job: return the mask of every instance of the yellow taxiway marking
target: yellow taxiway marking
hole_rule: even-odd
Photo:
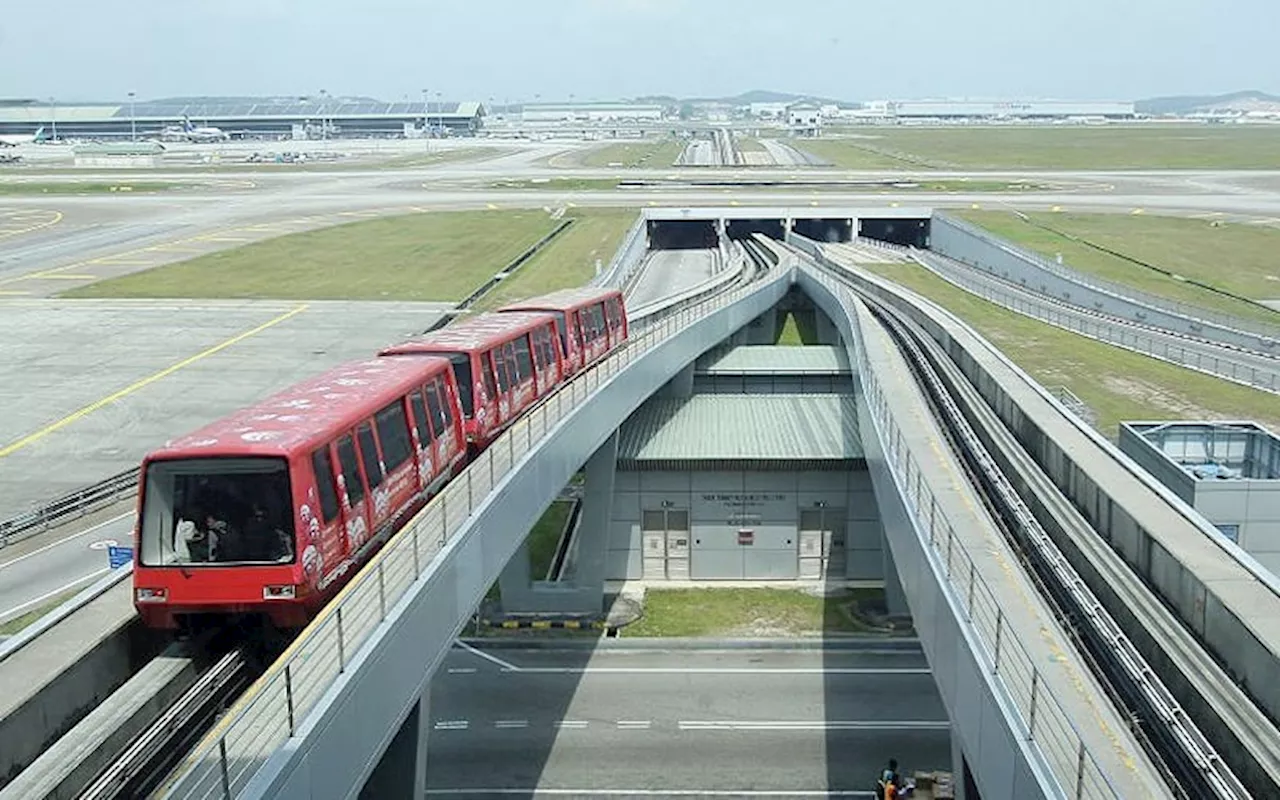
[[[57,421],[8,445],[0,447],[0,458],[10,455],[116,401],[124,398],[186,367],[215,354],[287,320],[307,310],[310,306],[302,304],[254,328],[234,336],[149,376],[139,380],[112,394],[100,399]]]
[[[27,291],[7,290],[0,290],[0,296],[27,296],[31,294],[31,293]]]
[[[63,218],[63,213],[56,211],[52,211],[52,216],[39,223],[31,224],[18,228],[6,230],[0,230],[0,239],[8,238],[19,235],[36,231],[59,223]],[[19,212],[24,214],[24,216],[13,215],[12,218],[17,221],[24,222],[29,218],[25,212]]]
[[[89,274],[46,273],[35,273],[24,276],[33,280],[96,280],[97,276]]]

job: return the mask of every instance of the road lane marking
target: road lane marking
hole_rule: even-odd
[[[494,727],[498,729],[520,729],[527,728],[529,724],[528,720],[498,720],[494,722]]]
[[[477,672],[477,668],[449,668],[448,671],[449,674],[473,674]]]
[[[618,720],[616,724],[618,729],[629,730],[648,730],[651,726],[651,721],[647,720]]]
[[[520,672],[521,668],[502,659],[484,652],[462,641],[455,642],[465,650],[498,666],[505,671],[514,672]]]
[[[433,726],[435,730],[466,730],[469,726],[469,720],[448,720],[446,721],[437,721]]]
[[[714,720],[690,721],[682,720],[677,723],[679,730],[740,731],[836,730],[879,731],[923,730],[949,730],[952,724],[947,720],[936,721],[924,720],[920,721],[900,720],[826,720],[804,721],[781,720],[775,721],[748,721]]]
[[[46,600],[71,590],[103,575],[111,571],[109,567],[105,567],[23,603],[0,612],[0,620],[8,620],[11,616],[18,616],[26,610]]]
[[[89,528],[56,541],[42,546],[35,550],[0,564],[0,570],[15,564],[81,537],[89,534],[118,521],[133,516],[134,512],[130,511],[99,523]]]
[[[546,788],[540,786],[532,788],[426,788],[423,793],[428,796],[517,796],[534,799],[539,796],[602,797],[616,796],[621,797],[721,797],[744,798],[875,798],[875,792],[870,790],[725,790],[699,789],[606,789],[593,787],[584,789]]]
[[[310,305],[302,304],[252,329],[241,333],[136,382],[6,446],[0,447],[0,458],[6,457],[43,438],[114,402],[134,393],[188,366],[215,354],[287,320],[307,310]]]
[[[553,723],[553,726],[558,729],[585,729],[589,726],[589,721],[583,720],[560,720]]]
[[[933,672],[928,668],[904,667],[900,668],[824,667],[733,668],[697,667],[517,667],[508,664],[504,670],[524,674],[678,674],[737,675],[764,674],[815,674],[880,675],[929,675]]]

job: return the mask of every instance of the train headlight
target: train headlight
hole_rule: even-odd
[[[167,589],[161,588],[135,588],[135,600],[139,603],[162,603],[167,602]]]
[[[263,587],[262,596],[264,600],[291,600],[296,598],[296,586],[292,585],[282,585],[272,586],[268,585]]]

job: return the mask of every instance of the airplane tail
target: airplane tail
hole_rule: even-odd
[[[37,130],[33,136],[33,142],[39,142],[44,139],[45,129],[42,125]]]
[[[189,118],[189,116],[185,115],[183,117],[183,128],[184,132],[189,133],[194,132],[194,127]]]

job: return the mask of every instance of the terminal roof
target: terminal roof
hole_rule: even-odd
[[[621,428],[618,459],[621,467],[636,469],[762,469],[848,466],[847,462],[864,460],[854,396],[839,394],[707,395],[685,399],[655,398],[644,404]]]

